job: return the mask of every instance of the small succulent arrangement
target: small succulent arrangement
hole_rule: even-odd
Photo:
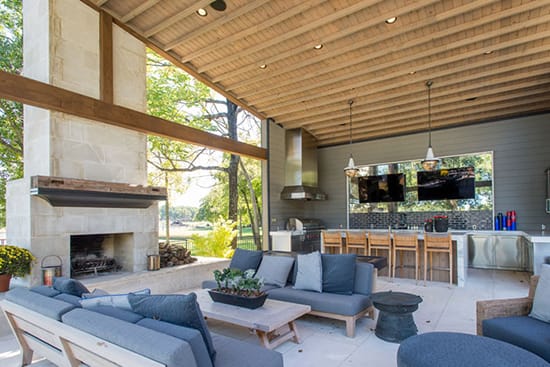
[[[31,267],[35,260],[35,258],[29,250],[17,246],[9,245],[0,245],[0,275],[7,274],[16,277],[23,277],[31,273]]]
[[[217,284],[217,288],[215,291],[247,297],[257,297],[265,294],[260,290],[264,283],[263,278],[254,278],[255,271],[251,269],[244,271],[237,269],[224,268],[223,270],[214,270],[214,278]]]

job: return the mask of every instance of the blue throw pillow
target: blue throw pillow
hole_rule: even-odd
[[[322,259],[323,292],[342,294],[349,295],[353,294],[354,287],[356,254],[339,254],[335,255],[323,254]]]
[[[55,277],[53,283],[53,288],[60,292],[65,293],[79,297],[81,297],[83,293],[89,293],[89,290],[80,282],[74,279],[63,277]]]
[[[228,268],[233,268],[245,271],[249,269],[257,270],[260,263],[262,259],[263,252],[258,250],[259,251],[248,250],[237,248],[235,251]]]
[[[273,256],[265,255],[263,258],[259,268],[254,277],[257,278],[263,278],[264,284],[275,285],[279,287],[284,287],[288,279],[290,271],[294,263],[294,258],[286,256]]]
[[[191,293],[187,295],[143,295],[129,294],[128,299],[133,311],[146,317],[196,329],[200,332],[203,338],[211,359],[214,363],[216,352],[213,345],[211,336],[206,324],[204,317],[197,302],[195,293]]]
[[[128,300],[128,294],[109,294],[98,296],[90,297],[90,293],[89,295],[83,294],[83,298],[80,300],[80,304],[83,308],[87,309],[98,306],[109,306],[131,311],[132,308]],[[132,292],[132,294],[145,295],[150,295],[150,288],[146,288],[138,291]]]
[[[322,266],[321,255],[319,251],[318,251],[303,255],[301,254],[297,255],[295,266],[297,268],[296,279],[293,287],[294,289],[309,290],[318,292],[322,292]]]

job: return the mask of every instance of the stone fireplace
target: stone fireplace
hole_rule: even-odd
[[[147,142],[145,134],[30,106],[24,106],[24,178],[9,183],[7,193],[7,239],[9,243],[28,248],[38,259],[31,276],[20,282],[34,284],[42,283],[40,260],[49,255],[61,256],[64,276],[71,276],[71,243],[82,236],[104,236],[104,252],[115,259],[125,272],[145,271],[147,254],[158,250],[158,206],[156,202],[146,207],[125,207],[123,202],[116,207],[68,206],[54,206],[44,198],[31,194],[31,178],[35,176],[57,177],[125,184],[132,186],[147,186]],[[71,0],[33,1],[23,3],[24,37],[24,75],[66,89],[95,98],[100,98],[99,67],[99,14],[82,3]],[[133,37],[117,27],[113,25],[113,69],[114,103],[140,111],[146,111],[146,58],[144,45]]]

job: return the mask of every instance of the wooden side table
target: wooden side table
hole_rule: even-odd
[[[388,292],[380,292],[372,294],[371,299],[375,308],[379,310],[379,314],[375,331],[376,336],[386,341],[390,342],[399,343],[403,340],[411,336],[416,335],[418,330],[413,318],[412,313],[418,309],[418,304],[422,302],[422,298],[419,296],[402,292],[386,291]]]

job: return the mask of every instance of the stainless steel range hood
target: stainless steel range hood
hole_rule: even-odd
[[[328,197],[317,187],[318,183],[318,172],[316,144],[316,139],[305,130],[299,128],[286,130],[286,152],[285,175],[285,186],[280,195],[281,199],[286,200],[324,200]]]

